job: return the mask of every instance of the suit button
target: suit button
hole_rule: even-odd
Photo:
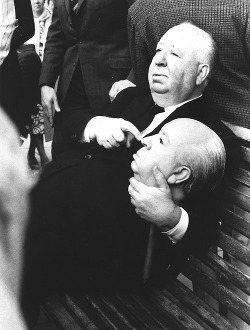
[[[85,155],[85,159],[91,159],[91,155],[90,154],[86,154],[88,155]]]
[[[79,41],[79,44],[82,44],[83,42],[84,41]]]

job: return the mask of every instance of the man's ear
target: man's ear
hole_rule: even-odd
[[[208,76],[210,72],[210,66],[207,64],[199,64],[197,72],[196,84],[199,86],[203,83]]]
[[[167,180],[168,184],[172,185],[181,183],[187,180],[188,180],[191,175],[191,171],[189,167],[185,166],[180,166],[176,168],[175,169],[172,174],[171,174]]]

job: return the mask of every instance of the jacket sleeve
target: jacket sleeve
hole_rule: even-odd
[[[94,113],[92,109],[85,109],[85,111],[80,110],[76,110],[66,111],[61,115],[63,116],[62,123],[62,132],[64,139],[73,142],[77,142],[81,134],[84,130],[88,122],[94,117],[99,115],[103,115],[111,117],[123,117],[125,111],[136,89],[132,87],[121,91],[117,96],[113,102],[108,105],[102,114]]]
[[[62,130],[64,139],[73,142],[73,140],[77,142],[81,133],[82,133],[90,119],[94,117],[99,115],[111,117],[116,118],[122,118],[131,122],[140,130],[144,130],[152,120],[152,116],[147,114],[150,112],[148,110],[152,102],[151,94],[148,88],[128,87],[120,92],[112,103],[108,104],[104,110],[100,113],[94,113],[92,109],[84,110],[86,111],[78,110],[64,111],[63,115],[62,124]]]
[[[153,261],[154,265],[152,269],[151,280],[157,283],[161,286],[164,285],[165,281],[176,278],[180,272],[182,272],[190,254],[196,255],[197,257],[204,255],[212,244],[217,242],[216,241],[218,233],[220,214],[220,206],[218,201],[213,197],[206,194],[201,194],[201,191],[198,196],[193,196],[186,201],[183,206],[189,215],[189,225],[187,231],[182,239],[176,244],[170,241],[167,235],[159,232],[157,232],[157,239],[155,248]]]
[[[90,108],[87,112],[87,110],[84,111],[80,110],[71,111],[73,112],[64,113],[62,123],[62,129],[61,129],[64,139],[72,143],[78,143],[79,138],[81,134],[84,130],[87,124],[91,119],[97,115],[98,114],[93,114],[93,112]]]
[[[12,46],[16,47],[17,48],[23,43],[29,39],[34,35],[35,29],[33,15],[32,9],[31,5],[30,0],[14,0],[16,15],[17,20],[18,18],[18,26],[15,30],[13,34],[12,41]]]
[[[45,85],[52,87],[54,87],[57,79],[60,73],[63,60],[64,56],[68,43],[62,29],[61,23],[60,19],[58,15],[58,4],[56,0],[53,12],[52,21],[48,31],[47,40],[45,46],[43,62],[42,67],[39,84],[40,86]]]

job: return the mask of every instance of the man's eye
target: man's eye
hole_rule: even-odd
[[[160,140],[159,140],[162,145],[163,143],[163,141],[161,137]]]
[[[156,50],[156,53],[161,51],[160,47],[159,49],[158,47]]]
[[[180,56],[176,53],[174,52],[172,52],[170,53],[174,56],[178,57]]]

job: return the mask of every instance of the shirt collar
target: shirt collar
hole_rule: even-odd
[[[165,112],[170,114],[176,110],[178,108],[185,104],[201,97],[202,95],[201,93],[200,95],[196,97],[183,102],[176,105],[171,106],[164,108],[164,110]]]

